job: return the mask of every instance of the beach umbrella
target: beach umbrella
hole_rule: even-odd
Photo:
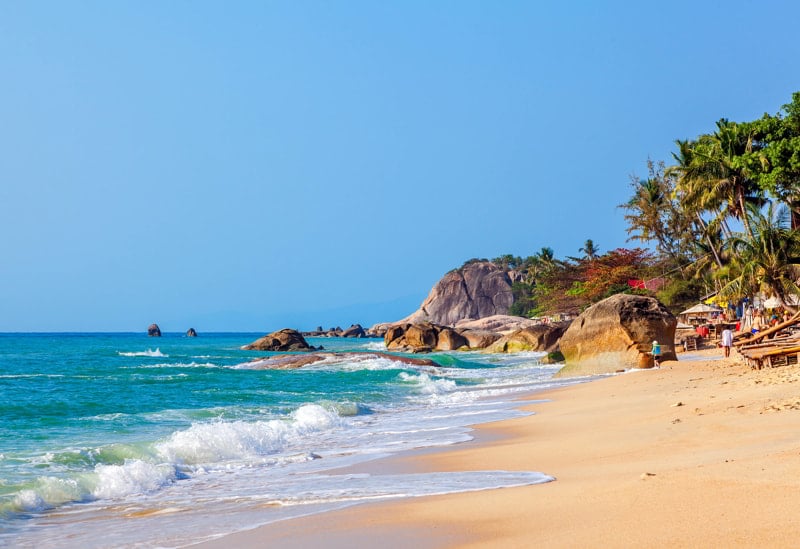
[[[787,304],[777,297],[770,297],[763,302],[763,306],[766,308],[772,309],[786,305]],[[788,296],[787,303],[792,306],[797,306],[799,301],[797,296]]]

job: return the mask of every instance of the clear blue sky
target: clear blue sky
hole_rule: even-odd
[[[669,159],[674,140],[710,131],[718,118],[746,120],[777,111],[800,88],[799,3],[787,2],[302,2],[105,2],[2,2],[0,14],[0,331],[141,331],[155,321],[166,331],[269,330],[287,326],[302,328],[395,320],[413,311],[442,274],[472,257],[527,256],[548,245],[560,256],[575,255],[588,237],[604,251],[626,245],[625,222],[616,206],[628,199],[630,174],[644,174],[646,158]]]

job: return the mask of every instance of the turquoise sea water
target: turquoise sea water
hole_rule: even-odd
[[[539,365],[540,354],[490,355],[475,353],[439,353],[430,356],[441,366],[413,366],[368,353],[383,350],[382,341],[366,339],[312,339],[308,342],[336,352],[355,351],[365,355],[339,355],[299,370],[257,370],[246,363],[272,353],[239,350],[241,346],[264,334],[204,334],[192,339],[176,333],[153,339],[141,334],[0,334],[0,546],[40,547],[179,546],[272,521],[370,500],[529,484],[552,480],[543,473],[490,471],[424,475],[333,473],[343,467],[413,449],[454,444],[471,439],[469,425],[519,415],[511,399],[525,392],[555,385],[551,378],[557,367]]]

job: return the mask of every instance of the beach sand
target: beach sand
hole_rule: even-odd
[[[553,482],[533,486],[410,499],[356,506],[340,511],[277,523],[208,542],[204,547],[358,547],[375,544],[382,549],[413,546],[417,549],[439,547],[795,547],[800,544],[800,368],[790,367],[753,371],[735,357],[721,360],[722,350],[711,349],[684,355],[656,370],[639,371],[534,395],[530,399],[551,399],[546,402],[520,403],[536,415],[478,426],[475,440],[443,451],[421,453],[383,462],[386,468],[422,471],[499,470],[537,470],[558,478]]]

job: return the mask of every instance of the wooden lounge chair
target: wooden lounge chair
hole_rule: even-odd
[[[793,365],[798,364],[798,358],[800,354],[800,343],[793,346],[761,349],[757,350],[752,350],[742,353],[752,368],[757,369],[761,369],[766,366],[771,367]]]

